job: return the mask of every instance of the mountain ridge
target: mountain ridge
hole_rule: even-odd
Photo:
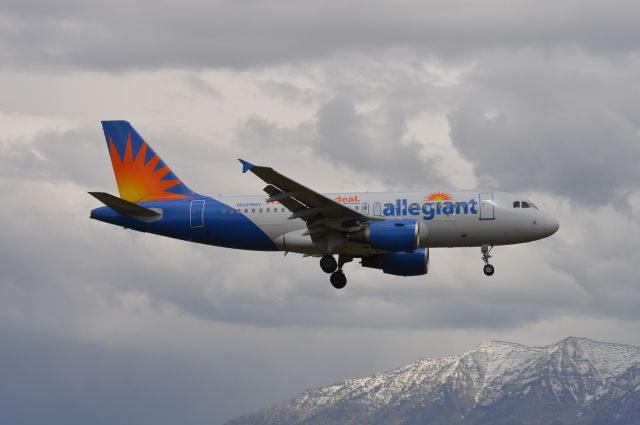
[[[615,343],[598,342],[587,338],[569,337],[539,348],[506,341],[487,341],[460,355],[423,358],[404,366],[365,377],[346,379],[324,387],[305,390],[289,401],[230,421],[227,425],[299,425],[351,423],[366,424],[474,424],[527,424],[544,423],[567,424],[589,424],[612,423],[630,425],[640,424],[640,347]]]

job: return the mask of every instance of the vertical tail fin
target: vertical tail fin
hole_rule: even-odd
[[[121,198],[131,202],[188,198],[197,195],[187,187],[141,137],[128,121],[102,121],[103,128],[119,192]]]

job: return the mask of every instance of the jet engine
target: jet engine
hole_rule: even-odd
[[[427,226],[415,220],[405,219],[400,219],[396,220],[388,220],[374,221],[365,224],[363,229],[347,234],[348,241],[367,244],[373,248],[388,251],[412,251],[419,247],[421,240],[425,241],[428,234],[428,230]]]
[[[427,274],[429,261],[429,248],[421,248],[411,252],[394,252],[363,257],[361,263],[363,267],[382,269],[384,273],[389,274],[403,276],[415,276]]]

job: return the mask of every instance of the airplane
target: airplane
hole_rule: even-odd
[[[292,252],[319,258],[320,268],[330,275],[330,283],[337,289],[344,288],[347,282],[342,266],[358,258],[363,267],[378,269],[387,274],[403,276],[427,275],[429,267],[429,249],[444,247],[480,247],[484,275],[494,275],[494,266],[489,263],[493,246],[530,242],[550,236],[559,229],[558,221],[521,196],[497,191],[435,191],[318,193],[267,166],[256,166],[240,158],[243,173],[251,172],[267,184],[263,189],[266,195],[212,197],[198,194],[187,187],[127,121],[101,121],[120,196],[102,192],[88,192],[105,205],[91,211],[90,218],[129,229],[197,243],[244,250]]]

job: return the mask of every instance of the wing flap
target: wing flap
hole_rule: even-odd
[[[307,208],[302,204],[293,198],[289,196],[286,197],[280,197],[278,202],[290,211],[295,213],[296,212]],[[269,199],[279,194],[283,194],[284,193],[273,185],[269,185],[264,188],[264,190],[270,197]],[[271,202],[268,199],[267,202]]]

